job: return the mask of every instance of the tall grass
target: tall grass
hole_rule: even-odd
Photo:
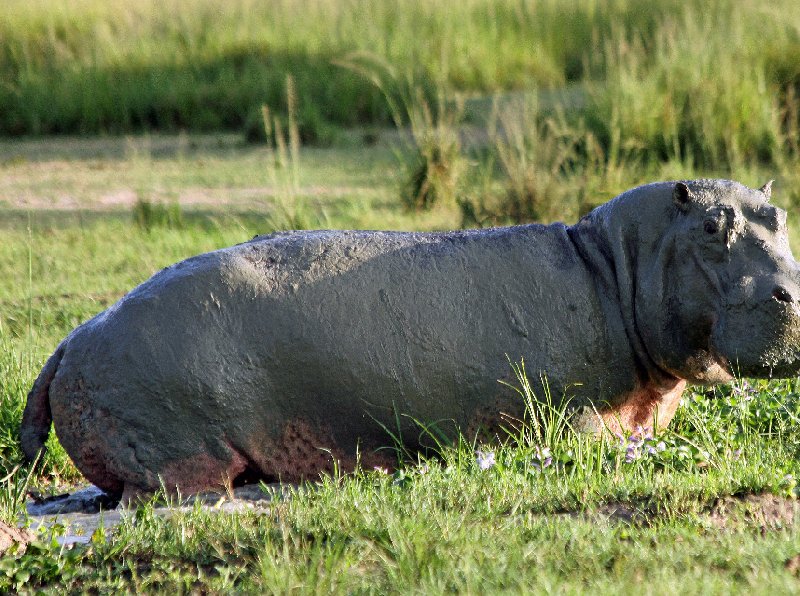
[[[411,71],[402,72],[391,64],[372,54],[354,53],[337,60],[337,64],[353,72],[359,73],[381,91],[389,108],[394,123],[401,132],[402,145],[395,148],[395,153],[405,170],[404,180],[400,190],[400,199],[407,209],[414,211],[428,210],[437,205],[454,206],[463,185],[463,176],[466,164],[462,154],[462,146],[459,130],[464,118],[464,100],[452,91],[445,80],[439,80],[437,89],[430,89]]]
[[[469,157],[473,165],[472,182],[458,199],[462,217],[462,226],[481,226],[531,222],[574,221],[599,204],[654,174],[652,164],[646,164],[641,157],[619,147],[618,130],[606,147],[588,125],[584,114],[570,114],[561,107],[544,109],[534,93],[495,101],[487,128],[487,143]],[[690,165],[682,175],[689,175]]]
[[[734,170],[747,163],[760,162],[780,167],[785,149],[784,126],[787,103],[781,104],[781,88],[789,83],[776,77],[775,65],[767,60],[754,35],[754,31],[771,38],[785,29],[773,18],[744,3],[711,2],[708,11],[688,10],[664,21],[654,37],[648,40],[639,35],[605,39],[596,59],[606,74],[603,83],[593,83],[588,111],[591,126],[607,147],[617,142],[620,148],[640,154],[645,160],[679,160],[701,167]],[[793,46],[786,38],[787,50]],[[621,137],[613,139],[617,130]]]
[[[369,52],[424,81],[445,82],[454,90],[482,93],[531,87],[550,88],[578,81],[601,84],[594,104],[598,127],[617,118],[625,132],[624,142],[649,144],[656,139],[656,152],[735,161],[753,152],[769,159],[779,138],[774,129],[774,114],[780,114],[786,93],[800,82],[800,13],[794,0],[779,0],[768,5],[754,0],[677,1],[619,0],[528,0],[496,3],[490,0],[372,2],[368,0],[236,1],[178,0],[136,2],[85,0],[55,3],[44,0],[7,0],[0,17],[0,133],[31,133],[238,128],[257,121],[261,104],[280,105],[286,74],[294,75],[298,100],[298,125],[310,140],[326,121],[342,125],[391,120],[384,96],[355,73],[339,68],[333,61],[353,51]],[[730,125],[731,133],[703,148],[693,142],[710,132],[697,123],[707,116],[718,135],[721,122]],[[689,130],[674,129],[686,109],[690,116]]]
[[[274,230],[294,230],[320,227],[327,218],[323,209],[317,214],[309,206],[307,199],[301,195],[300,180],[300,161],[301,137],[298,123],[297,100],[294,78],[289,74],[286,79],[286,118],[279,116],[265,104],[261,108],[262,125],[266,141],[265,162],[265,169],[269,183],[275,194],[274,207],[268,217],[268,226]]]

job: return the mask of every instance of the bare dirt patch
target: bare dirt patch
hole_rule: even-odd
[[[711,505],[701,509],[697,518],[715,529],[730,531],[758,531],[762,533],[792,528],[800,522],[800,504],[797,500],[766,493],[750,493],[746,494],[718,497]],[[665,514],[645,503],[610,501],[583,511],[565,511],[561,515],[585,519],[593,523],[620,524],[639,526],[649,526]],[[800,554],[797,558],[798,573],[800,573]]]
[[[34,539],[35,535],[27,529],[23,528],[15,528],[0,521],[0,557],[15,545],[17,545],[17,553],[23,553],[26,549],[27,545]]]
[[[379,194],[374,186],[387,183],[383,168],[378,168],[379,174],[370,174],[374,152],[346,149],[305,149],[300,164],[300,179],[288,189],[289,176],[284,170],[270,176],[267,155],[263,146],[242,144],[240,137],[226,135],[146,135],[137,137],[25,139],[12,143],[0,139],[0,205],[14,209],[37,210],[45,209],[110,211],[130,209],[138,200],[160,203],[176,203],[185,207],[256,210],[270,209],[278,202],[293,201],[296,197],[323,202],[334,202]],[[382,153],[382,165],[395,163]]]
[[[753,529],[763,532],[790,528],[800,520],[800,504],[796,500],[765,493],[719,497],[712,506],[706,517],[712,526],[722,529],[732,529],[736,530]]]

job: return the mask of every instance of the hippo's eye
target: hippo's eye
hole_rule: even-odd
[[[719,230],[719,225],[717,221],[711,220],[706,220],[704,223],[704,231],[709,234],[716,234]]]

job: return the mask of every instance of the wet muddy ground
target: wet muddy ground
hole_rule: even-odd
[[[70,493],[39,499],[30,499],[27,504],[27,513],[30,529],[37,534],[42,527],[64,526],[64,533],[56,538],[60,544],[88,543],[98,527],[108,532],[124,520],[136,514],[136,509],[119,506],[97,487],[89,485]],[[156,503],[153,510],[156,515],[169,516],[177,512],[193,511],[199,501],[201,507],[213,512],[230,513],[248,510],[268,512],[270,501],[281,496],[286,487],[275,485],[249,485],[235,488],[231,493],[205,493],[182,500],[178,503]]]
[[[31,499],[26,506],[31,531],[38,533],[42,527],[64,526],[64,533],[56,538],[61,544],[88,543],[98,527],[109,532],[125,519],[135,515],[136,509],[118,506],[96,487],[87,486],[73,492],[41,499]],[[800,523],[800,503],[796,500],[769,494],[746,494],[720,497],[699,517],[699,522],[717,529],[736,531],[747,530],[764,532],[788,529]],[[290,487],[274,484],[270,485],[249,485],[233,489],[232,494],[205,493],[182,500],[180,504],[172,503],[156,504],[153,510],[156,515],[169,516],[179,512],[188,512],[198,506],[212,512],[231,513],[249,510],[268,513],[272,502],[286,494]],[[609,502],[591,510],[559,514],[574,517],[578,516],[599,523],[648,525],[656,521],[658,514],[646,508],[627,503]]]

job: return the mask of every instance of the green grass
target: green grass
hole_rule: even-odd
[[[787,593],[797,590],[797,578],[783,565],[800,552],[800,532],[790,517],[754,509],[736,496],[767,493],[794,503],[800,471],[800,393],[797,381],[741,383],[712,392],[688,391],[670,430],[633,450],[639,458],[626,462],[630,441],[600,441],[573,434],[554,423],[552,410],[520,428],[518,440],[504,446],[463,444],[444,448],[439,458],[411,463],[394,475],[369,470],[327,478],[297,490],[263,512],[224,513],[197,509],[165,519],[146,504],[111,534],[96,534],[88,545],[62,549],[47,532],[25,553],[0,559],[0,590],[88,591],[351,592],[582,592],[614,593],[633,589],[650,593]],[[301,150],[296,182],[288,192],[282,182],[292,168],[277,169],[264,149],[245,146],[230,137],[153,137],[121,139],[0,142],[0,183],[8,203],[0,212],[0,479],[22,462],[17,434],[25,397],[47,356],[67,333],[165,265],[197,253],[240,242],[285,224],[281,209],[328,227],[430,229],[456,227],[462,214],[454,203],[418,213],[404,210],[396,196],[403,183],[395,155],[384,143],[365,147],[357,135],[333,149]],[[640,179],[692,174],[674,162],[656,163],[641,172],[622,159],[615,170],[604,161],[605,174],[574,172],[564,179],[575,189],[585,179],[593,201],[601,202]],[[53,436],[32,481],[44,491],[78,483],[80,477]],[[180,222],[137,225],[135,203],[104,203],[108,195],[138,197],[158,205],[180,204]],[[27,472],[21,467],[0,489],[0,519],[12,519]],[[741,180],[759,186],[770,170],[753,166],[739,171]],[[787,191],[793,180],[787,173],[775,190],[776,200],[790,202]],[[578,209],[565,203],[551,214],[574,220]],[[475,451],[494,454],[494,465],[482,470]],[[488,170],[489,186],[498,185],[508,173]]]
[[[496,464],[481,470],[470,445],[445,449],[440,459],[413,463],[394,475],[370,471],[324,479],[321,483],[298,489],[262,513],[225,514],[196,508],[164,519],[149,505],[140,506],[111,536],[94,535],[89,546],[64,550],[44,537],[27,555],[0,563],[0,586],[13,587],[24,577],[26,589],[131,591],[208,589],[213,591],[374,593],[419,592],[571,592],[614,593],[632,588],[652,593],[788,593],[796,590],[797,578],[783,566],[800,551],[800,533],[787,517],[762,517],[730,498],[723,518],[717,497],[765,492],[794,496],[794,485],[786,474],[798,474],[796,434],[799,397],[793,386],[762,387],[750,398],[744,394],[693,395],[678,415],[677,428],[694,430],[688,441],[671,432],[659,438],[669,444],[660,454],[625,463],[625,449],[565,433],[550,445],[555,462],[540,471],[533,466],[535,447],[523,442],[494,449]],[[704,440],[694,424],[710,422],[742,452],[737,456]],[[789,409],[774,408],[765,416],[759,403],[777,388]],[[730,416],[730,408],[741,410],[743,421],[755,417],[773,427],[767,434],[759,424],[739,426],[740,416]],[[623,507],[631,519],[615,519],[611,512]],[[692,442],[701,448],[692,455]]]
[[[282,109],[287,74],[295,78],[300,130],[306,140],[332,140],[327,122],[342,126],[391,121],[386,99],[363,75],[337,65],[354,51],[389,63],[404,78],[413,79],[431,99],[439,88],[484,96],[498,91],[563,88],[578,89],[583,119],[606,150],[641,153],[648,157],[676,159],[711,168],[734,167],[749,159],[776,164],[789,134],[796,133],[800,76],[800,12],[793,0],[765,4],[754,0],[674,1],[622,0],[428,1],[310,0],[299,2],[180,0],[138,2],[86,0],[55,4],[42,0],[10,0],[0,19],[0,133],[18,134],[245,129],[255,135],[260,129],[260,105]],[[796,139],[787,143],[796,152]]]
[[[620,22],[639,31],[653,31],[660,16],[679,11],[680,2],[668,2],[656,11],[643,11],[644,0],[617,2],[576,1],[563,4],[545,0],[517,3],[479,1],[432,3],[416,0],[400,4],[350,0],[309,0],[298,2],[239,0],[221,5],[210,0],[147,1],[132,5],[116,0],[105,2],[90,0],[58,4],[13,0],[0,18],[0,72],[6,84],[0,88],[4,108],[0,131],[16,133],[123,131],[142,128],[210,130],[244,126],[263,102],[280,106],[286,74],[293,74],[297,80],[303,120],[325,119],[344,125],[389,118],[382,96],[359,76],[336,67],[331,61],[353,51],[371,52],[428,81],[448,81],[465,90],[520,88],[533,84],[555,85],[582,75],[586,50],[595,31],[607,33]]]

